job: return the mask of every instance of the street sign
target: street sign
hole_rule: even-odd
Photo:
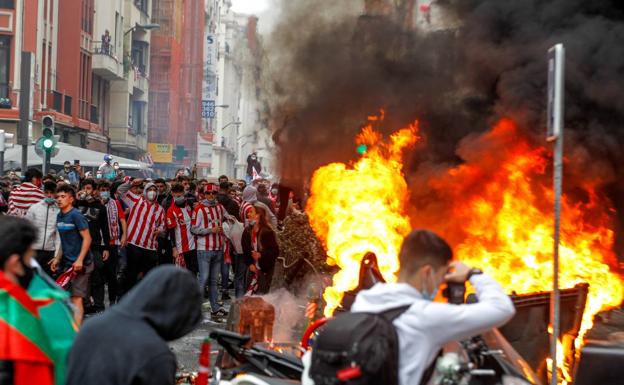
[[[213,100],[202,100],[202,118],[213,118],[216,116],[216,112],[215,101]]]
[[[173,155],[176,161],[182,161],[187,157],[189,153],[185,148],[184,146],[180,145],[178,145],[173,152]]]
[[[565,51],[562,44],[558,44],[549,49],[548,54],[548,93],[547,116],[547,141],[553,141],[559,136],[563,122],[564,83],[564,60]]]
[[[173,156],[173,144],[153,143],[148,143],[148,151],[151,155],[153,162],[158,163],[171,163]]]

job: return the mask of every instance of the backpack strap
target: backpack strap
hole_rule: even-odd
[[[412,306],[410,305],[404,305],[399,307],[390,309],[383,312],[379,313],[378,314],[387,320],[391,322],[393,321],[405,312]]]

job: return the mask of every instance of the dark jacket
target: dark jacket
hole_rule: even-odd
[[[275,232],[269,229],[262,229],[259,234],[258,242],[261,256],[258,262],[260,269],[258,287],[258,294],[268,293],[273,275],[275,265],[279,252],[279,248]],[[251,239],[252,227],[248,226],[242,234],[241,243],[243,250],[243,257],[246,265],[249,266],[255,263],[251,254],[252,250],[252,244]]]
[[[166,342],[180,338],[194,329],[201,319],[202,296],[196,279],[189,271],[169,265],[156,268],[149,272],[143,280],[122,298],[120,303],[100,315],[87,320],[78,335],[70,353],[68,362],[67,385],[171,385],[175,384],[176,360]]]
[[[227,213],[235,217],[239,221],[241,221],[239,212],[240,210],[239,204],[235,201],[227,194],[217,194],[217,201],[226,209]]]
[[[76,207],[85,217],[89,225],[89,231],[92,239],[91,248],[97,250],[106,250],[110,249],[110,235],[107,210],[105,206],[97,199],[91,200],[78,200],[76,203]]]
[[[262,169],[261,165],[258,159],[253,160],[251,155],[250,154],[247,158],[247,175],[249,176],[253,176],[253,169],[254,167],[256,171],[259,175],[261,173]]]
[[[267,206],[271,211],[274,215],[276,213],[275,210],[273,201],[267,196],[262,194],[258,193],[257,196],[258,201],[261,202]]]

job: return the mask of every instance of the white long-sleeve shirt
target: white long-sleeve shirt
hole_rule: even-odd
[[[52,251],[59,251],[61,243],[60,238],[57,232],[57,216],[60,210],[56,204],[49,204],[42,200],[29,208],[24,217],[26,219],[30,221],[38,230],[37,238],[32,246],[33,250]]]
[[[470,282],[475,289],[479,302],[472,304],[453,305],[425,300],[420,292],[407,283],[377,284],[372,288],[359,293],[351,309],[352,312],[368,312],[377,313],[411,304],[410,308],[393,322],[399,338],[399,349],[400,385],[418,385],[424,372],[437,355],[438,351],[448,342],[466,339],[491,329],[505,324],[516,313],[513,304],[500,285],[490,277],[484,274],[471,276]],[[304,385],[314,384],[309,378],[302,379]],[[309,356],[304,362],[309,362]]]

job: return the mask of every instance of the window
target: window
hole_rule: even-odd
[[[148,13],[148,0],[134,0],[134,3],[136,7],[147,15]]]
[[[136,133],[136,134],[140,134],[144,133],[143,122],[143,117],[144,103],[140,101],[132,101],[132,127]]]
[[[147,59],[146,59],[149,52],[149,47],[146,42],[138,41],[133,41],[132,46],[132,63],[135,68],[144,76],[146,76],[147,69],[146,67]]]
[[[58,112],[62,113],[63,112],[62,107],[63,95],[60,93],[56,91],[53,91],[53,109]]]
[[[11,60],[11,38],[8,36],[0,36],[0,98],[9,98],[9,79]]]
[[[65,95],[64,106],[64,114],[70,116],[72,115],[72,97],[67,95]]]
[[[90,122],[96,124],[100,123],[99,122],[98,107],[94,105],[91,105],[90,108]]]
[[[82,11],[81,24],[82,30],[90,34],[94,33],[93,32],[93,25],[94,5],[93,0],[82,0]]]
[[[15,7],[14,0],[0,0],[0,8],[9,9],[14,9]]]

